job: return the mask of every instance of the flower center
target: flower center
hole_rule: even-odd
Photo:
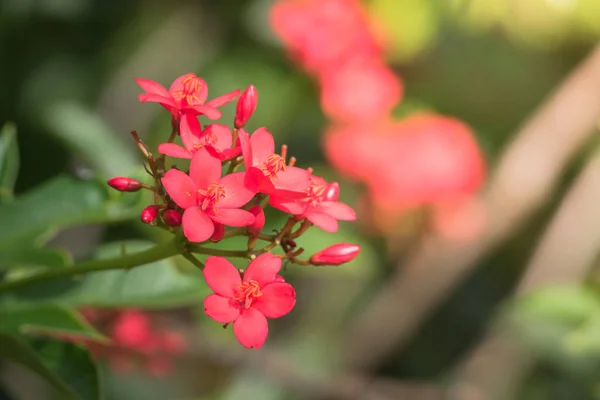
[[[259,283],[254,280],[249,280],[249,281],[241,283],[238,287],[239,290],[233,298],[233,300],[239,303],[239,305],[245,308],[250,308],[251,305],[254,299],[263,295],[260,289]]]
[[[214,132],[210,131],[209,132],[203,133],[201,137],[200,138],[200,142],[196,143],[193,145],[193,149],[196,151],[208,145],[213,146],[217,143],[217,138]]]
[[[218,210],[218,203],[226,196],[224,186],[217,183],[210,184],[206,190],[198,190],[198,193],[201,195],[199,205],[202,211],[212,210],[215,214]]]
[[[286,167],[286,163],[284,158],[277,154],[272,154],[267,157],[267,159],[260,168],[267,177],[272,178],[276,178],[278,172],[285,171]]]
[[[193,104],[201,104],[203,103],[197,95],[200,90],[202,86],[202,81],[194,74],[190,74],[185,78],[183,79],[182,84],[183,87],[182,90],[171,93],[175,99],[179,101],[182,100],[188,105]]]

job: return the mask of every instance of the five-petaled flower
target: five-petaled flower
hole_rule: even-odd
[[[216,223],[237,227],[251,225],[255,218],[253,214],[240,208],[250,201],[256,193],[248,189],[244,184],[245,172],[232,173],[221,178],[221,162],[216,158],[210,155],[206,149],[201,149],[193,155],[190,165],[189,175],[175,169],[168,170],[162,179],[162,184],[173,201],[184,210],[182,221],[184,235],[192,242],[202,242],[208,239],[213,235]]]
[[[235,335],[239,342],[247,348],[260,348],[264,343],[268,334],[267,318],[279,318],[289,313],[295,305],[296,294],[292,286],[277,275],[282,265],[282,259],[269,253],[265,253],[259,256],[249,264],[242,278],[236,268],[226,259],[222,257],[208,257],[205,265],[204,274],[207,284],[215,293],[205,298],[204,305],[206,314],[217,322],[225,324],[232,323]]]
[[[239,132],[239,138],[247,174],[246,179],[247,186],[255,188],[259,192],[271,195],[275,194],[283,198],[302,198],[304,190],[310,183],[309,179],[310,173],[306,170],[292,166],[287,166],[284,156],[275,153],[275,145],[273,137],[265,128],[259,128],[251,136],[241,128]],[[291,213],[299,212],[301,208],[292,208]]]
[[[205,148],[213,155],[223,161],[235,157],[240,154],[241,150],[239,146],[232,147],[232,132],[226,125],[218,124],[206,125],[203,131],[195,115],[187,114],[182,117],[180,125],[180,136],[184,147],[178,145],[174,143],[163,143],[158,146],[159,152],[166,155],[177,158],[191,159],[193,155],[201,148]]]
[[[168,90],[157,82],[148,79],[140,78],[135,79],[138,84],[146,93],[139,95],[138,98],[141,102],[157,102],[167,109],[175,118],[179,118],[179,113],[190,113],[196,115],[204,115],[208,118],[214,120],[220,118],[221,113],[217,108],[222,106],[235,99],[240,93],[239,89],[218,97],[207,102],[208,92],[208,88],[206,82],[192,73],[188,73],[176,79],[172,84]]]
[[[351,221],[356,219],[355,211],[349,206],[344,203],[338,201],[339,195],[339,184],[336,182],[329,184],[321,177],[311,175],[309,185],[305,192],[305,197],[298,199],[288,199],[275,195],[271,196],[271,205],[282,210],[296,214],[297,219],[306,219],[315,225],[328,232],[336,232],[338,229],[338,220]],[[303,210],[298,212],[299,207]]]

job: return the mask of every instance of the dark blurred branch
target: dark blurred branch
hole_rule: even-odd
[[[459,281],[476,267],[478,261],[519,227],[534,210],[538,208],[553,189],[567,162],[590,136],[600,116],[600,45],[592,52],[567,78],[551,96],[516,134],[515,138],[505,151],[490,180],[488,190],[481,196],[487,208],[488,224],[486,231],[478,238],[467,244],[455,244],[436,236],[426,237],[405,266],[400,266],[397,272],[385,285],[379,293],[358,315],[349,328],[341,352],[347,355],[349,368],[356,370],[372,368],[394,348],[406,344],[420,325],[428,316],[449,294]]]
[[[590,269],[594,267],[596,258],[600,253],[600,166],[600,153],[592,159],[581,173],[564,200],[541,240],[517,289],[517,297],[548,285],[577,284],[584,280]],[[497,322],[485,339],[472,352],[459,367],[458,372],[457,387],[474,389],[480,392],[492,395],[496,398],[517,398],[512,393],[535,361],[534,357],[524,346],[520,345],[501,323]]]

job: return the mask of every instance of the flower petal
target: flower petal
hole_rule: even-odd
[[[165,189],[173,201],[181,208],[186,209],[197,205],[197,187],[189,176],[183,172],[175,169],[171,169],[165,173],[165,174],[161,181]]]
[[[224,324],[234,322],[240,314],[240,308],[228,298],[220,296],[216,294],[211,294],[204,301],[204,309],[206,314],[215,321]]]
[[[273,181],[274,186],[278,190],[284,190],[291,191],[300,192],[304,193],[305,189],[310,185],[310,173],[306,170],[301,168],[295,167],[287,167],[285,171],[281,171],[277,173],[277,177]]]
[[[262,127],[254,132],[250,138],[251,145],[252,149],[252,165],[256,166],[267,160],[268,156],[269,156],[275,153],[275,144],[273,136],[268,132],[266,128]]]
[[[181,136],[187,136],[191,135],[196,137],[200,137],[202,132],[201,124],[196,116],[192,113],[184,113],[181,117],[180,125],[179,127]]]
[[[231,148],[232,144],[232,133],[229,127],[225,125],[219,124],[211,124],[205,128],[203,133],[209,135],[209,134],[214,136],[215,141],[212,146],[220,152],[227,149]]]
[[[214,221],[228,226],[239,227],[251,225],[255,221],[255,216],[250,212],[245,210],[232,208],[233,209],[224,208],[220,208],[217,213],[210,215],[210,218]]]
[[[236,147],[222,150],[218,155],[219,159],[222,161],[231,159],[238,156],[241,152],[241,148],[238,146]]]
[[[243,129],[239,129],[238,134],[238,141],[239,139],[241,149],[246,170],[248,171],[253,165],[252,160],[253,159],[252,154],[252,148],[249,134]]]
[[[220,96],[206,102],[207,105],[214,107],[220,107],[234,100],[238,97],[240,93],[240,89],[238,89]]]
[[[200,190],[206,190],[210,184],[218,183],[220,179],[222,169],[220,161],[209,153],[207,149],[201,147],[193,156],[190,165],[190,176],[196,186]]]
[[[349,206],[341,202],[333,201],[322,201],[317,208],[318,212],[322,212],[329,215],[334,218],[338,220],[352,221],[356,219],[356,214],[354,210]]]
[[[192,159],[192,153],[186,149],[176,144],[172,143],[161,143],[158,147],[159,153],[172,157],[177,158]]]
[[[261,347],[266,340],[268,333],[268,324],[265,316],[259,311],[253,308],[244,309],[238,318],[234,321],[234,332],[237,339],[244,347],[257,349]]]
[[[290,313],[296,302],[296,294],[292,286],[287,283],[271,283],[262,288],[261,291],[263,295],[257,298],[253,301],[252,306],[260,311],[266,318],[278,318]]]
[[[136,82],[146,93],[151,94],[156,94],[161,96],[170,98],[171,96],[170,92],[166,88],[160,84],[152,80],[143,78],[133,78]]]
[[[140,94],[137,99],[141,102],[156,102],[161,104],[162,105],[169,106],[173,108],[177,108],[177,105],[175,101],[172,97],[167,97],[156,94]]]
[[[242,283],[239,271],[224,257],[211,256],[206,259],[205,266],[203,273],[208,286],[218,295],[228,298],[234,297],[238,286]]]
[[[237,172],[225,176],[218,182],[224,186],[226,196],[219,202],[219,206],[225,208],[238,208],[243,206],[249,202],[253,198],[257,191],[249,189],[250,185],[246,187],[245,180],[246,172]]]
[[[253,280],[257,282],[261,288],[262,287],[274,281],[277,274],[281,268],[282,264],[282,260],[270,253],[267,253],[260,255],[249,264],[244,274],[243,280],[245,281]]]
[[[338,224],[337,220],[333,217],[324,213],[311,211],[304,214],[307,219],[315,225],[327,232],[336,232],[338,229]]]
[[[306,203],[296,201],[296,200],[283,197],[277,195],[277,191],[269,197],[269,204],[273,207],[289,214],[298,215],[303,214],[307,210],[308,206]]]
[[[187,106],[192,109],[199,115],[205,115],[208,119],[212,120],[216,120],[220,118],[222,114],[218,109],[209,105],[203,104],[198,104],[191,106]]]
[[[201,242],[205,241],[211,237],[214,231],[214,224],[207,214],[201,211],[200,207],[193,207],[185,210],[182,220],[183,232],[187,239],[191,242]]]

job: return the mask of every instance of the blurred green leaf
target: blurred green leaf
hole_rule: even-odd
[[[59,306],[51,305],[41,305],[37,307],[24,309],[16,309],[4,308],[0,309],[0,330],[9,333],[66,335],[99,341],[107,341],[107,338],[97,331],[74,310]]]
[[[95,180],[85,181],[67,177],[59,176],[21,196],[14,202],[0,205],[0,253],[23,240],[36,241],[42,236],[51,233],[60,228],[78,224],[108,222],[121,220],[135,215],[130,206],[109,200],[108,190],[105,184]]]
[[[0,332],[0,357],[21,364],[45,379],[61,393],[61,399],[70,400],[93,400],[102,399],[99,374],[96,367],[87,351],[75,344],[44,339],[27,342],[20,338]]]
[[[600,357],[600,311],[598,313],[568,335],[565,337],[564,344],[568,350],[576,354],[594,354]]]
[[[52,267],[62,267],[70,264],[70,254],[59,249],[40,247],[35,247],[33,241],[23,240],[7,248],[2,248],[2,257],[0,257],[0,270],[5,269],[9,269],[15,267],[27,267],[31,266]]]
[[[117,136],[113,130],[96,114],[79,103],[65,101],[52,105],[44,116],[47,123],[55,136],[62,140],[75,152],[82,155],[94,169],[106,177],[122,175],[139,163],[133,146],[128,146],[121,136]]]
[[[71,307],[93,306],[98,307],[133,307],[158,308],[201,303],[208,291],[199,270],[197,275],[182,274],[175,268],[173,259],[166,259],[129,270],[116,270],[90,273],[79,279],[61,279],[33,285],[5,296],[3,307],[21,307],[36,306],[41,303],[65,305]],[[139,241],[130,241],[122,243],[112,243],[99,247],[95,258],[108,258],[118,256],[121,252],[122,244],[128,253],[138,252],[150,247],[151,243]]]
[[[6,123],[0,131],[0,204],[6,197],[10,198],[13,194],[13,189],[17,178],[19,167],[19,152],[17,140],[16,126],[10,123]]]
[[[535,353],[537,357],[550,362],[563,371],[573,377],[592,376],[600,366],[600,359],[599,354],[577,351],[588,346],[594,347],[594,340],[590,341],[586,334],[592,334],[597,330],[591,322],[600,314],[600,295],[592,288],[582,286],[578,287],[558,287],[542,289],[514,302],[508,309],[504,317],[505,325],[514,338],[522,342]]]
[[[513,313],[517,313],[539,317],[550,320],[561,321],[569,323],[577,323],[582,321],[593,315],[600,313],[600,294],[591,288],[583,287],[555,287],[537,291],[522,299],[516,302],[514,306]]]

